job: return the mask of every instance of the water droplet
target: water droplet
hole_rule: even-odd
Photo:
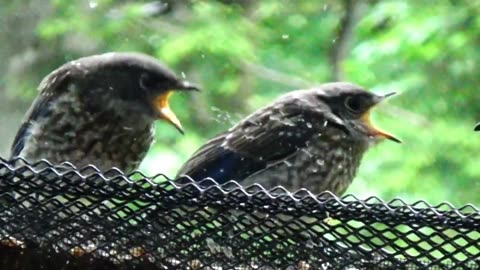
[[[93,9],[95,9],[98,5],[99,4],[95,1],[89,1],[89,7]]]
[[[283,34],[282,37],[282,39],[289,39],[289,35],[287,34]]]
[[[222,169],[224,168],[220,169],[220,173],[224,173],[224,169]]]
[[[324,127],[326,127],[328,125],[328,121],[324,121],[323,126]]]
[[[309,128],[312,128],[312,124],[310,122],[306,122],[306,126]]]

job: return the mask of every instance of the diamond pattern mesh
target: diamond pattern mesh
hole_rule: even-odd
[[[408,205],[400,199],[386,203],[376,197],[360,200],[351,195],[338,198],[328,193],[316,196],[304,190],[291,194],[280,188],[267,191],[256,185],[244,188],[233,182],[219,186],[207,179],[199,183],[187,182],[177,183],[162,175],[150,178],[138,172],[127,176],[116,170],[101,173],[92,166],[78,169],[67,163],[55,167],[44,161],[32,165],[21,159],[9,161],[0,158],[0,269],[346,269],[480,269],[480,212],[476,207],[469,205],[457,209],[447,203],[432,206],[423,201]]]

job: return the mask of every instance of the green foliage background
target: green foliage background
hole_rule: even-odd
[[[336,76],[378,92],[398,91],[402,94],[376,110],[374,117],[379,126],[401,137],[404,143],[399,145],[387,141],[370,150],[365,157],[358,177],[348,191],[362,197],[378,195],[387,200],[398,196],[410,201],[425,199],[433,204],[448,200],[457,205],[480,202],[480,169],[477,154],[480,149],[480,135],[473,132],[474,125],[480,118],[479,68],[480,58],[480,1],[447,0],[431,1],[333,1],[288,0],[238,1],[167,1],[156,5],[146,1],[115,1],[111,0],[77,1],[62,0],[16,1],[0,0],[0,39],[0,56],[5,60],[0,70],[0,89],[2,98],[20,106],[0,108],[2,115],[15,115],[14,119],[26,109],[36,94],[35,90],[41,78],[66,61],[82,56],[109,51],[138,51],[150,54],[162,60],[178,73],[201,85],[204,91],[199,94],[174,96],[172,106],[188,132],[182,137],[173,127],[158,122],[157,141],[141,168],[150,174],[162,172],[172,176],[189,155],[216,133],[227,128],[249,113],[287,91],[333,80]],[[332,61],[335,50],[339,45],[339,30],[342,26],[342,18],[348,17],[346,6],[349,2],[355,6],[356,14],[343,57]],[[165,9],[159,14],[153,14],[156,6]],[[12,137],[1,141],[8,145]],[[334,71],[334,63],[338,64],[340,70]],[[3,125],[0,129],[16,129]]]

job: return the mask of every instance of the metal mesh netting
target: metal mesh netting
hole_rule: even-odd
[[[126,176],[115,170],[101,173],[92,166],[78,170],[69,164],[53,167],[45,161],[30,165],[20,159],[9,161],[0,159],[0,269],[350,269],[478,269],[480,264],[480,211],[471,205],[456,209],[448,203],[432,206],[423,201],[408,205],[399,199],[387,203],[375,197],[360,200],[351,195],[339,198],[327,193],[315,196],[304,190],[290,194],[280,188],[267,191],[255,185],[243,189],[233,181],[218,187],[207,180],[202,183],[172,182],[162,175],[150,178],[138,173]]]

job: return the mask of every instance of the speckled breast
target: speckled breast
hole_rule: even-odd
[[[51,112],[31,123],[29,134],[24,147],[19,155],[30,161],[46,159],[55,164],[67,161],[78,167],[83,167],[91,163],[100,169],[105,170],[116,167],[126,172],[136,169],[139,165],[153,141],[154,131],[153,122],[148,122],[137,119],[125,119],[108,110],[93,112],[89,112],[80,107],[71,105],[79,103],[73,101],[69,98],[61,98],[52,105]]]
[[[323,192],[328,190],[337,195],[341,195],[348,188],[355,176],[362,157],[368,146],[367,142],[357,141],[352,139],[344,133],[336,129],[332,129],[315,136],[307,143],[307,147],[300,149],[293,155],[287,159],[276,164],[246,179],[242,184],[247,185],[258,183],[267,188],[271,188],[275,186],[282,186],[291,191],[295,191],[299,189],[304,188],[316,194]]]

